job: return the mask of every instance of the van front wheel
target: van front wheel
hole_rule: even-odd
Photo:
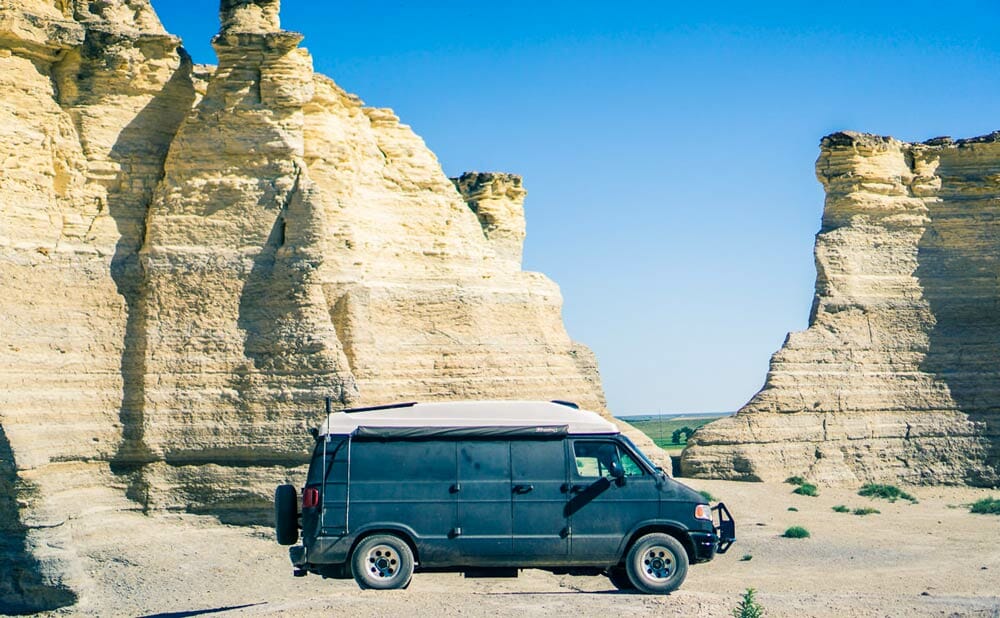
[[[660,533],[651,533],[639,538],[629,551],[626,560],[626,568],[630,580],[638,590],[650,594],[667,594],[677,589],[683,582],[686,576],[688,565],[687,552],[678,540],[668,534]]]
[[[404,588],[409,584],[414,568],[414,560],[412,552],[408,544],[397,536],[388,534],[381,534],[366,538],[357,545],[352,556],[352,568],[355,580],[362,589],[397,589]]]

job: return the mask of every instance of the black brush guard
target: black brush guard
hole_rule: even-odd
[[[718,537],[718,545],[716,549],[716,553],[723,554],[727,552],[736,539],[735,530],[735,522],[731,514],[724,503],[719,502],[716,506],[712,507],[718,518],[718,523],[715,527],[716,533]]]

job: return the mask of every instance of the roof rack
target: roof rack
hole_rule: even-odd
[[[557,404],[569,407],[575,409],[580,409],[580,407],[577,403],[569,401],[561,400],[551,400],[551,403]]]
[[[417,404],[417,402],[407,402],[403,403],[400,403],[368,407],[352,408],[343,410],[344,413],[352,413],[373,411],[403,408],[411,407]]]

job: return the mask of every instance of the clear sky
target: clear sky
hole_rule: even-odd
[[[806,327],[815,275],[811,248],[822,214],[823,192],[813,173],[820,137],[839,130],[866,131],[918,142],[941,134],[967,138],[1000,129],[1000,2],[955,0],[948,2],[709,2],[551,0],[367,2],[283,0],[283,28],[304,33],[317,69],[373,106],[390,107],[427,142],[451,177],[468,170],[513,172],[523,175],[528,192],[525,268],[546,273],[563,288],[565,321],[571,336],[596,351],[611,410],[616,414],[736,410],[762,386],[771,354],[779,348],[787,332]],[[152,0],[167,29],[182,38],[196,62],[215,63],[209,40],[218,29],[216,0]]]

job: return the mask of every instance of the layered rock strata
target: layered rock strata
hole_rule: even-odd
[[[796,473],[823,482],[856,484],[861,482],[962,483],[983,486],[1000,485],[1000,133],[956,142],[944,137],[916,145],[870,135],[839,133],[823,139],[816,172],[827,193],[822,228],[816,239],[816,295],[808,330],[790,334],[781,350],[774,355],[764,388],[736,416],[710,424],[696,433],[682,456],[683,474],[745,480],[779,480]]]
[[[177,39],[164,31],[147,0],[7,0],[0,9],[0,375],[0,613],[34,611],[73,603],[88,591],[88,579],[74,548],[88,518],[107,509],[182,510],[212,513],[233,521],[266,520],[273,484],[300,480],[309,440],[305,427],[316,424],[327,396],[338,406],[464,398],[571,399],[597,411],[605,408],[595,357],[565,334],[558,287],[542,275],[520,270],[524,191],[517,176],[480,174],[455,186],[420,139],[389,110],[370,108],[314,72],[300,35],[280,30],[277,0],[222,0],[220,33],[214,40],[219,67],[194,67]]]

